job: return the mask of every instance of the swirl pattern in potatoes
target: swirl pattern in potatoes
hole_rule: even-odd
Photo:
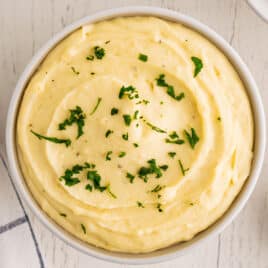
[[[34,197],[45,212],[56,222],[75,236],[91,244],[113,251],[136,253],[153,251],[191,238],[215,222],[228,208],[239,192],[250,172],[253,144],[253,124],[251,108],[243,85],[238,75],[226,57],[210,42],[196,32],[181,25],[152,17],[124,17],[85,26],[77,30],[56,46],[47,56],[29,82],[24,94],[19,112],[17,126],[17,142],[20,164],[26,181]]]

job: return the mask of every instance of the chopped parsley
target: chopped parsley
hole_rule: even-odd
[[[110,188],[110,184],[109,183],[106,187],[106,190],[111,196],[112,197],[115,199],[118,197],[112,192]]]
[[[146,105],[150,103],[150,101],[145,99],[143,99],[139,101],[136,103],[136,105],[141,104],[145,104]]]
[[[134,113],[133,119],[135,120],[139,117],[138,116],[139,111],[137,109]]]
[[[146,62],[148,60],[148,56],[144,54],[141,54],[140,52],[138,59],[144,62]]]
[[[158,203],[156,208],[157,208],[159,212],[163,212],[163,209],[161,204],[159,203]]]
[[[94,75],[95,75],[95,72],[92,72],[89,74]]]
[[[149,181],[148,180],[148,175],[155,174],[155,178],[159,178],[163,175],[160,167],[156,164],[156,160],[155,159],[151,159],[146,162],[150,165],[147,167],[141,167],[138,172],[138,177],[142,179],[145,182]]]
[[[81,223],[81,227],[84,234],[86,234],[86,227],[82,224]]]
[[[126,176],[130,181],[130,183],[134,183],[133,182],[135,178],[135,176],[128,172],[127,171]]]
[[[217,117],[217,120],[220,121],[221,121],[221,117]]]
[[[124,114],[123,117],[124,121],[127,126],[130,126],[132,120],[130,115],[128,114]]]
[[[203,64],[201,59],[197,57],[193,57],[195,56],[191,57],[191,59],[193,62],[195,66],[194,75],[194,77],[196,77],[203,67]]]
[[[96,58],[98,59],[102,59],[103,58],[105,54],[105,50],[102,48],[98,46],[95,46],[94,49],[94,53]]]
[[[160,167],[159,165],[160,169],[162,169],[164,171],[166,171],[168,169],[168,165],[161,165]]]
[[[106,44],[110,43],[110,40],[106,40],[108,41],[105,41],[105,45]]]
[[[182,91],[179,95],[176,96],[175,94],[174,87],[168,84],[168,82],[167,84],[165,80],[165,76],[164,74],[160,74],[158,78],[156,78],[157,84],[158,86],[167,88],[167,89],[166,93],[173,98],[178,101],[179,101],[185,97],[185,95]]]
[[[184,144],[184,140],[180,139],[178,134],[174,131],[173,132],[169,134],[169,138],[166,138],[165,141],[167,143],[180,144],[178,145],[183,144]]]
[[[101,192],[105,191],[107,187],[108,186],[102,186],[100,185],[101,177],[96,170],[91,170],[87,172],[87,179],[93,183],[94,189],[99,190]]]
[[[133,143],[134,148],[135,147],[136,147],[140,146],[136,143]]]
[[[166,187],[164,186],[162,186],[158,184],[158,185],[151,190],[151,192],[156,193],[160,191]]]
[[[162,128],[157,127],[149,122],[145,120],[143,120],[150,128],[151,126],[151,129],[157,132],[162,133],[166,133],[166,131],[161,129]]]
[[[182,163],[181,160],[178,160],[181,171],[183,176],[185,176],[185,173],[190,169],[188,168],[186,169],[184,168]]]
[[[184,133],[192,149],[194,149],[195,146],[199,140],[199,138],[197,134],[196,133],[194,128],[191,128],[191,135],[188,131],[184,130]]]
[[[168,152],[168,155],[172,158],[174,158],[176,154],[176,152]]]
[[[120,152],[118,156],[120,158],[124,158],[122,157],[126,156],[126,152]]]
[[[97,109],[99,105],[102,100],[102,98],[98,97],[97,102],[93,109],[89,115],[93,115]]]
[[[137,206],[143,208],[145,208],[145,206],[143,205],[144,204],[139,201],[137,201]]]
[[[71,70],[77,75],[81,74],[79,73],[81,72],[79,72],[72,66],[71,65]]]
[[[94,60],[94,56],[92,55],[90,55],[85,58],[88,60],[93,61]]]
[[[132,86],[130,86],[126,87],[122,86],[119,92],[119,99],[121,99],[125,96],[127,96],[130,100],[135,98],[139,98],[138,91]]]
[[[116,108],[112,108],[111,111],[111,115],[115,115],[119,113],[117,112],[120,111]]]
[[[111,159],[111,157],[110,157],[112,153],[112,151],[108,151],[106,154],[106,158],[105,156],[106,161],[110,161]]]
[[[105,135],[106,139],[109,135],[113,133],[113,131],[109,129],[109,130],[106,131]]]
[[[59,215],[63,217],[67,217],[68,216],[64,213],[59,213]]]
[[[81,181],[76,177],[74,177],[75,174],[79,174],[82,170],[90,168],[94,168],[95,166],[94,164],[90,164],[86,162],[84,165],[77,165],[79,164],[74,165],[71,169],[66,169],[64,175],[60,177],[60,180],[64,179],[63,180],[65,181],[65,185],[68,186],[72,186],[79,183]]]
[[[168,86],[167,89],[167,94],[171,96],[173,98],[179,101],[185,97],[185,96],[184,92],[182,92],[178,95],[176,97],[173,86]]]
[[[55,143],[62,144],[62,143],[65,144],[66,148],[67,147],[71,144],[71,140],[69,139],[61,139],[54,137],[50,137],[42,135],[37,133],[32,130],[30,130],[32,134],[34,134],[37,138],[41,140],[42,139]]]
[[[91,192],[92,192],[92,188],[93,189],[91,185],[89,184],[88,183],[85,187],[85,189]]]
[[[166,83],[165,79],[165,75],[164,74],[160,74],[158,78],[156,78],[157,84],[158,86],[163,87],[167,87],[170,86]]]
[[[105,50],[102,48],[98,46],[95,46],[94,48],[94,52],[95,56],[94,58],[94,55],[90,55],[85,58],[88,60],[93,61],[94,59],[96,56],[96,59],[102,59],[105,55]]]
[[[127,141],[128,139],[128,133],[124,133],[126,134],[122,134],[122,138]]]
[[[80,106],[76,106],[76,108],[74,109],[70,109],[70,114],[69,118],[65,119],[63,122],[58,125],[58,129],[61,130],[65,130],[67,125],[68,126],[69,126],[73,124],[76,124],[78,129],[77,131],[77,135],[76,139],[78,139],[83,133],[84,121],[86,117],[86,116],[83,112]]]

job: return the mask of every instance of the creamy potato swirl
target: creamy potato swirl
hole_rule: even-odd
[[[25,91],[19,111],[17,126],[17,143],[19,159],[25,179],[34,197],[42,209],[56,222],[75,236],[89,243],[109,250],[135,253],[152,251],[189,239],[215,222],[228,208],[240,190],[250,171],[253,142],[253,125],[251,109],[244,87],[238,75],[226,57],[210,42],[196,32],[181,25],[152,17],[126,17],[101,22],[80,28],[58,44],[47,56],[30,81]],[[66,170],[86,162],[95,164],[103,186],[109,185],[109,190],[84,189],[89,182],[86,169],[75,175],[80,182],[68,187],[61,178]],[[73,124],[60,131],[59,125],[70,116],[70,110],[80,106],[85,117],[82,135],[77,139],[77,125]],[[162,174],[158,179],[155,173],[149,174],[147,183],[137,175],[141,167],[148,167],[150,159],[154,159]],[[37,138],[31,131],[50,137],[71,140],[70,147]],[[156,81],[163,73],[165,83],[172,86],[176,96],[183,93],[183,97],[178,101],[167,93],[168,86],[160,86]],[[130,98],[126,95],[119,99],[119,91],[123,87],[131,86],[136,89],[138,97]],[[202,61],[203,69],[194,77],[195,65],[191,57],[196,57]],[[174,131],[184,143],[180,144],[166,142]],[[185,131],[191,134],[192,128],[199,138],[192,147]],[[103,48],[105,54],[99,59],[94,53],[94,47]],[[127,126],[123,115],[131,115],[131,123]],[[117,114],[110,114],[113,108],[119,109]],[[127,173],[135,176],[132,182]],[[147,62],[141,55],[147,55]],[[121,136],[127,134],[127,140]],[[109,129],[111,134],[105,136]],[[118,157],[124,151],[124,156]]]

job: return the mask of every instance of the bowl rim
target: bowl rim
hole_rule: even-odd
[[[209,238],[218,234],[235,218],[245,205],[251,194],[256,184],[261,171],[264,158],[266,139],[265,116],[263,106],[257,85],[248,68],[234,49],[219,35],[207,26],[195,19],[187,15],[171,10],[163,8],[146,6],[129,6],[104,10],[94,13],[76,21],[67,26],[53,37],[41,47],[28,64],[21,75],[13,92],[8,111],[6,125],[6,150],[9,170],[13,181],[18,191],[30,209],[39,220],[54,234],[69,245],[78,250],[90,256],[106,261],[124,264],[146,264],[159,263],[185,254]],[[18,162],[16,148],[15,132],[17,119],[17,113],[24,90],[27,83],[42,61],[55,45],[75,30],[84,25],[117,17],[123,17],[125,16],[153,16],[180,23],[198,32],[217,46],[229,60],[238,73],[246,88],[253,112],[255,133],[254,144],[254,157],[250,174],[241,191],[223,216],[206,229],[189,241],[173,245],[169,247],[151,253],[139,254],[131,254],[112,252],[90,245],[74,237],[53,221],[39,206],[31,194],[23,178]]]

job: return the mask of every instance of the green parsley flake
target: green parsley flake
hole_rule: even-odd
[[[166,133],[166,131],[161,129],[162,128],[157,127],[149,122],[145,120],[143,120],[150,128],[151,126],[151,129],[157,132],[162,133]]]
[[[92,188],[93,189],[91,185],[89,184],[88,183],[85,187],[85,189],[91,192],[92,192]]]
[[[122,138],[127,141],[128,139],[128,133],[124,134],[122,134]]]
[[[180,139],[178,134],[174,131],[173,132],[169,134],[169,138],[166,138],[165,141],[166,143],[179,144],[179,145],[184,144],[184,140]]]
[[[101,179],[101,177],[96,170],[91,170],[87,172],[87,179],[93,183],[94,189],[99,190],[101,192],[105,191],[107,187],[106,186],[102,186],[100,185]]]
[[[178,101],[179,101],[185,97],[185,95],[182,91],[179,95],[176,96],[175,94],[174,87],[168,84],[168,82],[167,84],[165,80],[165,76],[164,74],[160,74],[158,78],[156,78],[157,84],[158,86],[167,88],[167,89],[166,93],[173,98]]]
[[[141,104],[145,104],[146,105],[150,103],[150,101],[145,99],[141,100],[136,103],[136,105]]]
[[[126,96],[131,100],[135,98],[139,98],[138,91],[132,86],[130,86],[126,87],[122,86],[119,92],[119,96],[118,94],[119,99],[121,99],[125,96]]]
[[[148,180],[148,175],[155,174],[155,178],[159,178],[163,175],[160,167],[156,164],[156,160],[155,159],[151,159],[146,162],[149,164],[149,167],[141,167],[138,172],[138,177],[142,179],[145,182],[149,181]]]
[[[166,187],[164,186],[162,186],[158,184],[158,185],[151,190],[151,192],[156,193],[160,191]]]
[[[137,148],[139,145],[137,143],[133,143],[133,146]]]
[[[94,56],[92,55],[90,55],[85,58],[88,60],[93,61],[94,60]]]
[[[198,135],[196,133],[194,128],[191,128],[191,134],[185,130],[184,129],[184,133],[192,149],[194,149],[195,145],[198,143],[199,139]]]
[[[65,181],[65,185],[68,186],[72,186],[79,183],[81,181],[76,177],[74,177],[75,174],[79,174],[82,170],[94,167],[96,166],[94,164],[90,164],[86,162],[84,165],[77,165],[79,164],[74,165],[71,169],[66,169],[64,175],[60,177],[60,180],[64,179],[63,180]]]
[[[133,119],[135,120],[139,117],[138,116],[139,111],[137,109],[134,113]]]
[[[217,117],[217,120],[220,121],[221,121],[221,117]]]
[[[86,227],[82,224],[81,223],[81,227],[82,229],[84,234],[86,234]]]
[[[109,130],[106,131],[105,135],[106,139],[109,135],[113,133],[113,131],[109,129]]]
[[[168,169],[168,165],[161,165],[160,167],[159,165],[160,169],[162,169],[164,171],[166,171]]]
[[[59,213],[59,215],[63,217],[67,217],[68,216],[64,213]]]
[[[130,181],[130,183],[134,183],[133,182],[135,178],[135,176],[128,172],[127,171],[126,176]]]
[[[116,199],[117,197],[112,191],[111,192],[110,185],[109,183],[106,187],[107,192],[109,193],[112,198]]]
[[[35,132],[32,130],[30,130],[32,134],[34,134],[37,138],[41,140],[42,139],[55,143],[61,144],[65,144],[66,148],[67,147],[71,144],[71,140],[69,139],[60,139],[55,137],[51,137],[45,136]]]
[[[102,59],[103,58],[105,54],[105,50],[102,48],[98,46],[95,46],[94,49],[94,53],[96,58],[98,59]]]
[[[98,97],[97,102],[91,113],[88,115],[93,115],[97,109],[99,105],[102,100],[102,98]]]
[[[195,66],[194,75],[194,77],[196,77],[203,67],[203,64],[201,59],[197,57],[193,57],[195,56],[191,57],[191,59],[193,62]]]
[[[143,205],[144,204],[139,201],[137,201],[137,206],[143,208],[145,208],[145,206]]]
[[[183,176],[185,176],[185,173],[190,169],[188,168],[186,169],[184,168],[182,163],[181,160],[178,160],[181,171]]]
[[[69,110],[70,114],[69,118],[65,119],[63,122],[58,125],[58,129],[61,130],[65,130],[67,125],[68,126],[69,126],[73,124],[76,124],[78,129],[77,131],[77,135],[76,139],[78,139],[84,132],[83,133],[83,128],[85,123],[84,121],[86,117],[86,116],[83,112],[80,106],[76,106],[76,108],[75,109],[71,109]]]
[[[111,111],[111,115],[115,115],[118,114],[119,110],[116,108],[112,108]]]
[[[81,74],[79,73],[81,72],[76,71],[76,69],[72,66],[71,65],[71,70],[77,75]]]
[[[106,154],[106,158],[105,156],[106,161],[110,161],[111,160],[110,156],[112,153],[112,151],[108,151]]]
[[[138,59],[144,62],[146,62],[148,60],[148,56],[144,54],[141,54],[140,52]]]
[[[168,155],[172,158],[174,158],[176,154],[176,152],[168,152]]]
[[[132,120],[130,115],[126,114],[124,114],[123,117],[124,121],[127,126],[130,126]]]
[[[118,156],[120,158],[124,158],[122,157],[126,156],[126,152],[120,152]]]

